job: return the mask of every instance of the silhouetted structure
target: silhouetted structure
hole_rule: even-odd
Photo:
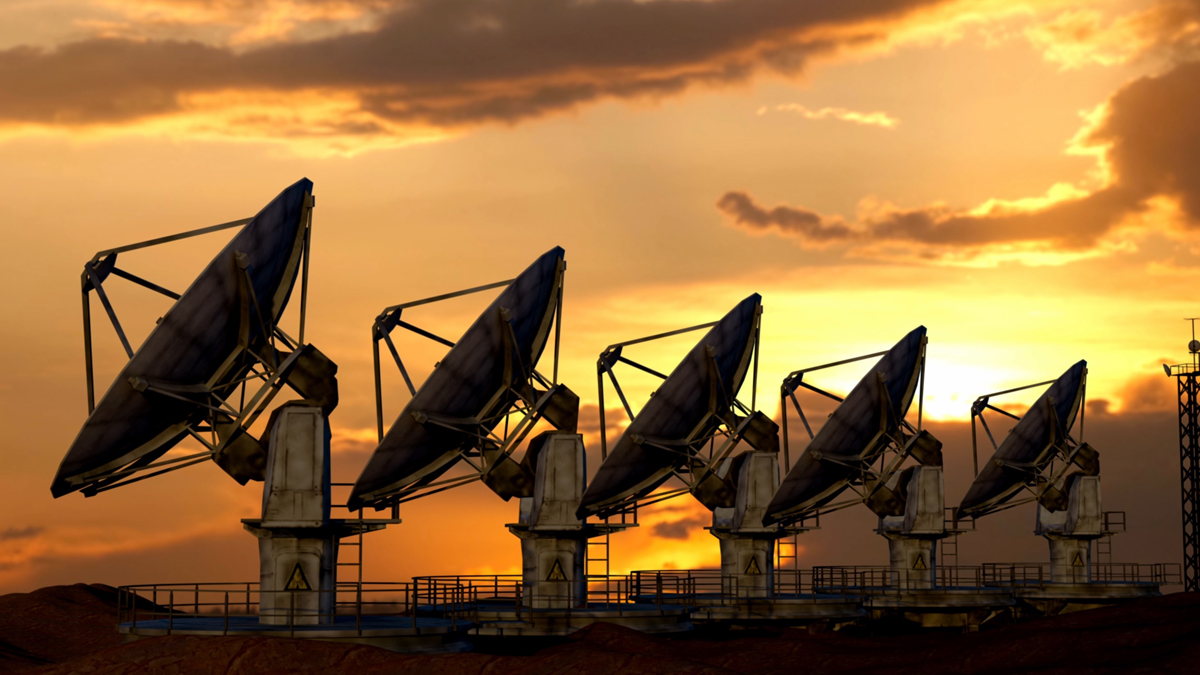
[[[1189,343],[1191,363],[1163,366],[1168,377],[1176,377],[1179,420],[1183,549],[1183,575],[1185,592],[1200,591],[1200,425],[1200,384],[1196,378],[1200,373],[1200,342],[1195,339],[1195,318],[1188,318],[1192,323],[1192,339]]]

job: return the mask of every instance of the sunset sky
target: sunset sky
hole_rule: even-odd
[[[716,319],[748,294],[762,293],[765,307],[758,405],[778,416],[778,382],[793,369],[885,349],[918,324],[930,331],[925,411],[946,447],[947,505],[957,504],[971,480],[969,404],[979,394],[1055,377],[1082,357],[1090,366],[1087,440],[1104,456],[1104,509],[1126,511],[1133,531],[1114,543],[1118,562],[1180,561],[1178,452],[1173,387],[1159,365],[1186,359],[1187,317],[1200,315],[1200,1],[658,0],[0,0],[0,214],[8,254],[0,272],[0,346],[5,356],[0,396],[0,593],[74,582],[132,583],[254,580],[258,549],[238,519],[258,516],[259,483],[240,487],[214,465],[199,466],[88,499],[49,495],[54,470],[86,416],[78,273],[96,250],[249,216],[301,176],[316,183],[308,338],[340,365],[341,404],[332,416],[334,480],[353,480],[375,443],[369,323],[386,305],[512,277],[548,248],[562,245],[568,262],[561,376],[581,397],[592,472],[597,467],[595,357],[609,343]],[[419,574],[518,572],[520,547],[502,525],[516,520],[517,506],[476,485],[404,506],[401,524],[368,539],[366,576],[395,582]],[[702,506],[686,497],[644,513],[642,527],[612,538],[613,570],[714,566],[720,558]],[[801,541],[802,564],[886,564],[887,553],[869,512],[861,506],[830,517]],[[1049,559],[1028,506],[984,519],[961,543],[961,563]],[[229,238],[223,233],[122,256],[122,267],[180,291]],[[106,285],[136,346],[169,306],[169,300],[118,280]],[[478,295],[411,313],[423,326],[454,339],[493,296]],[[120,345],[94,304],[98,386],[105,387],[124,362]],[[695,340],[693,335],[631,348],[629,356],[669,371]],[[413,375],[423,377],[442,354],[433,343],[401,337]],[[866,371],[860,363],[818,378],[829,389],[845,391]],[[402,379],[386,372],[387,422],[406,402]],[[630,371],[623,381],[636,409],[657,384]]]

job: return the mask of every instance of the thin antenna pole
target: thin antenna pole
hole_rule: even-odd
[[[759,353],[761,329],[761,317],[762,309],[760,305],[758,309],[758,315],[756,319],[754,342],[753,364],[752,393],[751,410],[756,410],[756,404],[757,386],[759,363]]]
[[[1086,407],[1086,386],[1087,370],[1085,367],[1084,372],[1084,378],[1081,395],[1081,404],[1079,413],[1080,419],[1079,441],[1082,445],[1084,438],[1085,421]]]
[[[90,303],[88,290],[84,287],[82,293],[83,326],[87,396],[89,415],[95,410],[94,391],[92,340],[92,335],[90,315]]]
[[[782,441],[783,449],[783,454],[785,466],[785,475],[790,472],[789,442],[788,439],[788,419],[787,407],[785,401],[785,392],[783,387],[781,387],[780,398],[780,405],[782,428],[783,437]]]
[[[599,367],[597,371],[598,383],[599,415],[602,462],[606,459],[607,454],[606,445],[606,421],[604,397],[604,386],[603,371]]]
[[[374,363],[375,393],[376,403],[377,425],[377,442],[382,442],[384,434],[383,423],[382,391],[381,388],[381,371],[379,341],[377,334],[378,329],[377,325],[372,325],[372,340]]]
[[[552,379],[552,383],[558,385],[558,376],[561,332],[563,311],[563,301],[565,281],[565,261],[564,264],[564,273],[560,278],[556,307],[555,334],[554,357]]]
[[[979,472],[978,465],[977,438],[976,423],[975,416],[973,413],[971,419],[973,462],[974,470],[974,474],[977,478]]]
[[[1193,364],[1194,368],[1200,368],[1200,352],[1192,352]],[[1196,341],[1195,324],[1198,318],[1186,318],[1183,320],[1187,320],[1191,322],[1192,340]],[[1190,344],[1189,347],[1189,352],[1190,351]]]
[[[311,250],[311,236],[312,210],[315,206],[315,197],[310,194],[307,198],[306,218],[304,240],[301,299],[298,340],[300,345],[304,344],[306,321],[306,313],[309,271],[309,262]]]
[[[927,338],[923,338],[923,342],[921,355],[919,391],[918,412],[918,423],[917,428],[919,432],[922,428],[923,412],[923,405],[925,378],[925,373]]]

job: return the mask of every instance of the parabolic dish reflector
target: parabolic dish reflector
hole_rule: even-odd
[[[399,490],[428,484],[460,461],[460,451],[479,442],[459,431],[437,425],[436,420],[472,420],[490,432],[502,419],[499,414],[516,400],[509,387],[519,387],[524,379],[522,368],[531,369],[541,356],[553,323],[559,285],[565,265],[564,249],[557,247],[542,255],[508,286],[463,334],[413,396],[377,447],[355,483],[349,503],[352,509],[373,504]],[[506,349],[512,349],[506,381]]]
[[[1043,393],[1003,440],[990,461],[986,463],[971,486],[959,507],[958,514],[960,518],[984,513],[1010,500],[1032,477],[1033,468],[1041,463],[1045,456],[1072,426],[1081,403],[1086,379],[1086,361],[1082,360],[1072,366]],[[1026,465],[1024,471],[1011,465]]]
[[[714,386],[721,391],[725,401],[731,402],[740,388],[748,369],[755,341],[755,327],[761,304],[761,296],[755,293],[742,301],[713,326],[670,374],[623,433],[587,488],[576,513],[581,519],[649,493],[670,478],[674,470],[687,465],[689,455],[698,452],[699,447],[680,446],[673,451],[654,446],[689,438],[701,438],[695,446],[703,445],[720,422],[710,415],[710,396]]]
[[[304,245],[304,216],[307,197],[312,194],[312,182],[303,178],[286,189],[249,221],[207,266],[167,312],[123,368],[86,421],[59,466],[51,490],[56,498],[101,480],[124,468],[147,464],[168,451],[186,435],[186,424],[205,418],[208,413],[194,403],[136,390],[131,379],[180,385],[207,385],[239,349],[239,333],[248,328],[247,340],[252,351],[264,347],[268,338],[257,320],[242,323],[243,266],[263,315],[276,322],[283,313],[295,282]],[[214,386],[234,381],[246,375],[248,364],[226,371]]]
[[[849,486],[851,480],[857,475],[856,464],[871,458],[886,439],[885,434],[889,420],[902,421],[911,404],[920,373],[926,329],[921,325],[909,333],[890,349],[858,383],[838,406],[781,483],[767,511],[764,523],[798,519],[828,503]]]

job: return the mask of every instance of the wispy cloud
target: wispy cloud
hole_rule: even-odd
[[[861,112],[839,107],[826,107],[814,110],[797,103],[789,103],[773,106],[761,106],[756,113],[761,116],[766,114],[772,110],[797,114],[807,119],[816,120],[833,119],[862,125],[875,126],[892,129],[899,125],[899,120],[882,111],[868,112]]]

